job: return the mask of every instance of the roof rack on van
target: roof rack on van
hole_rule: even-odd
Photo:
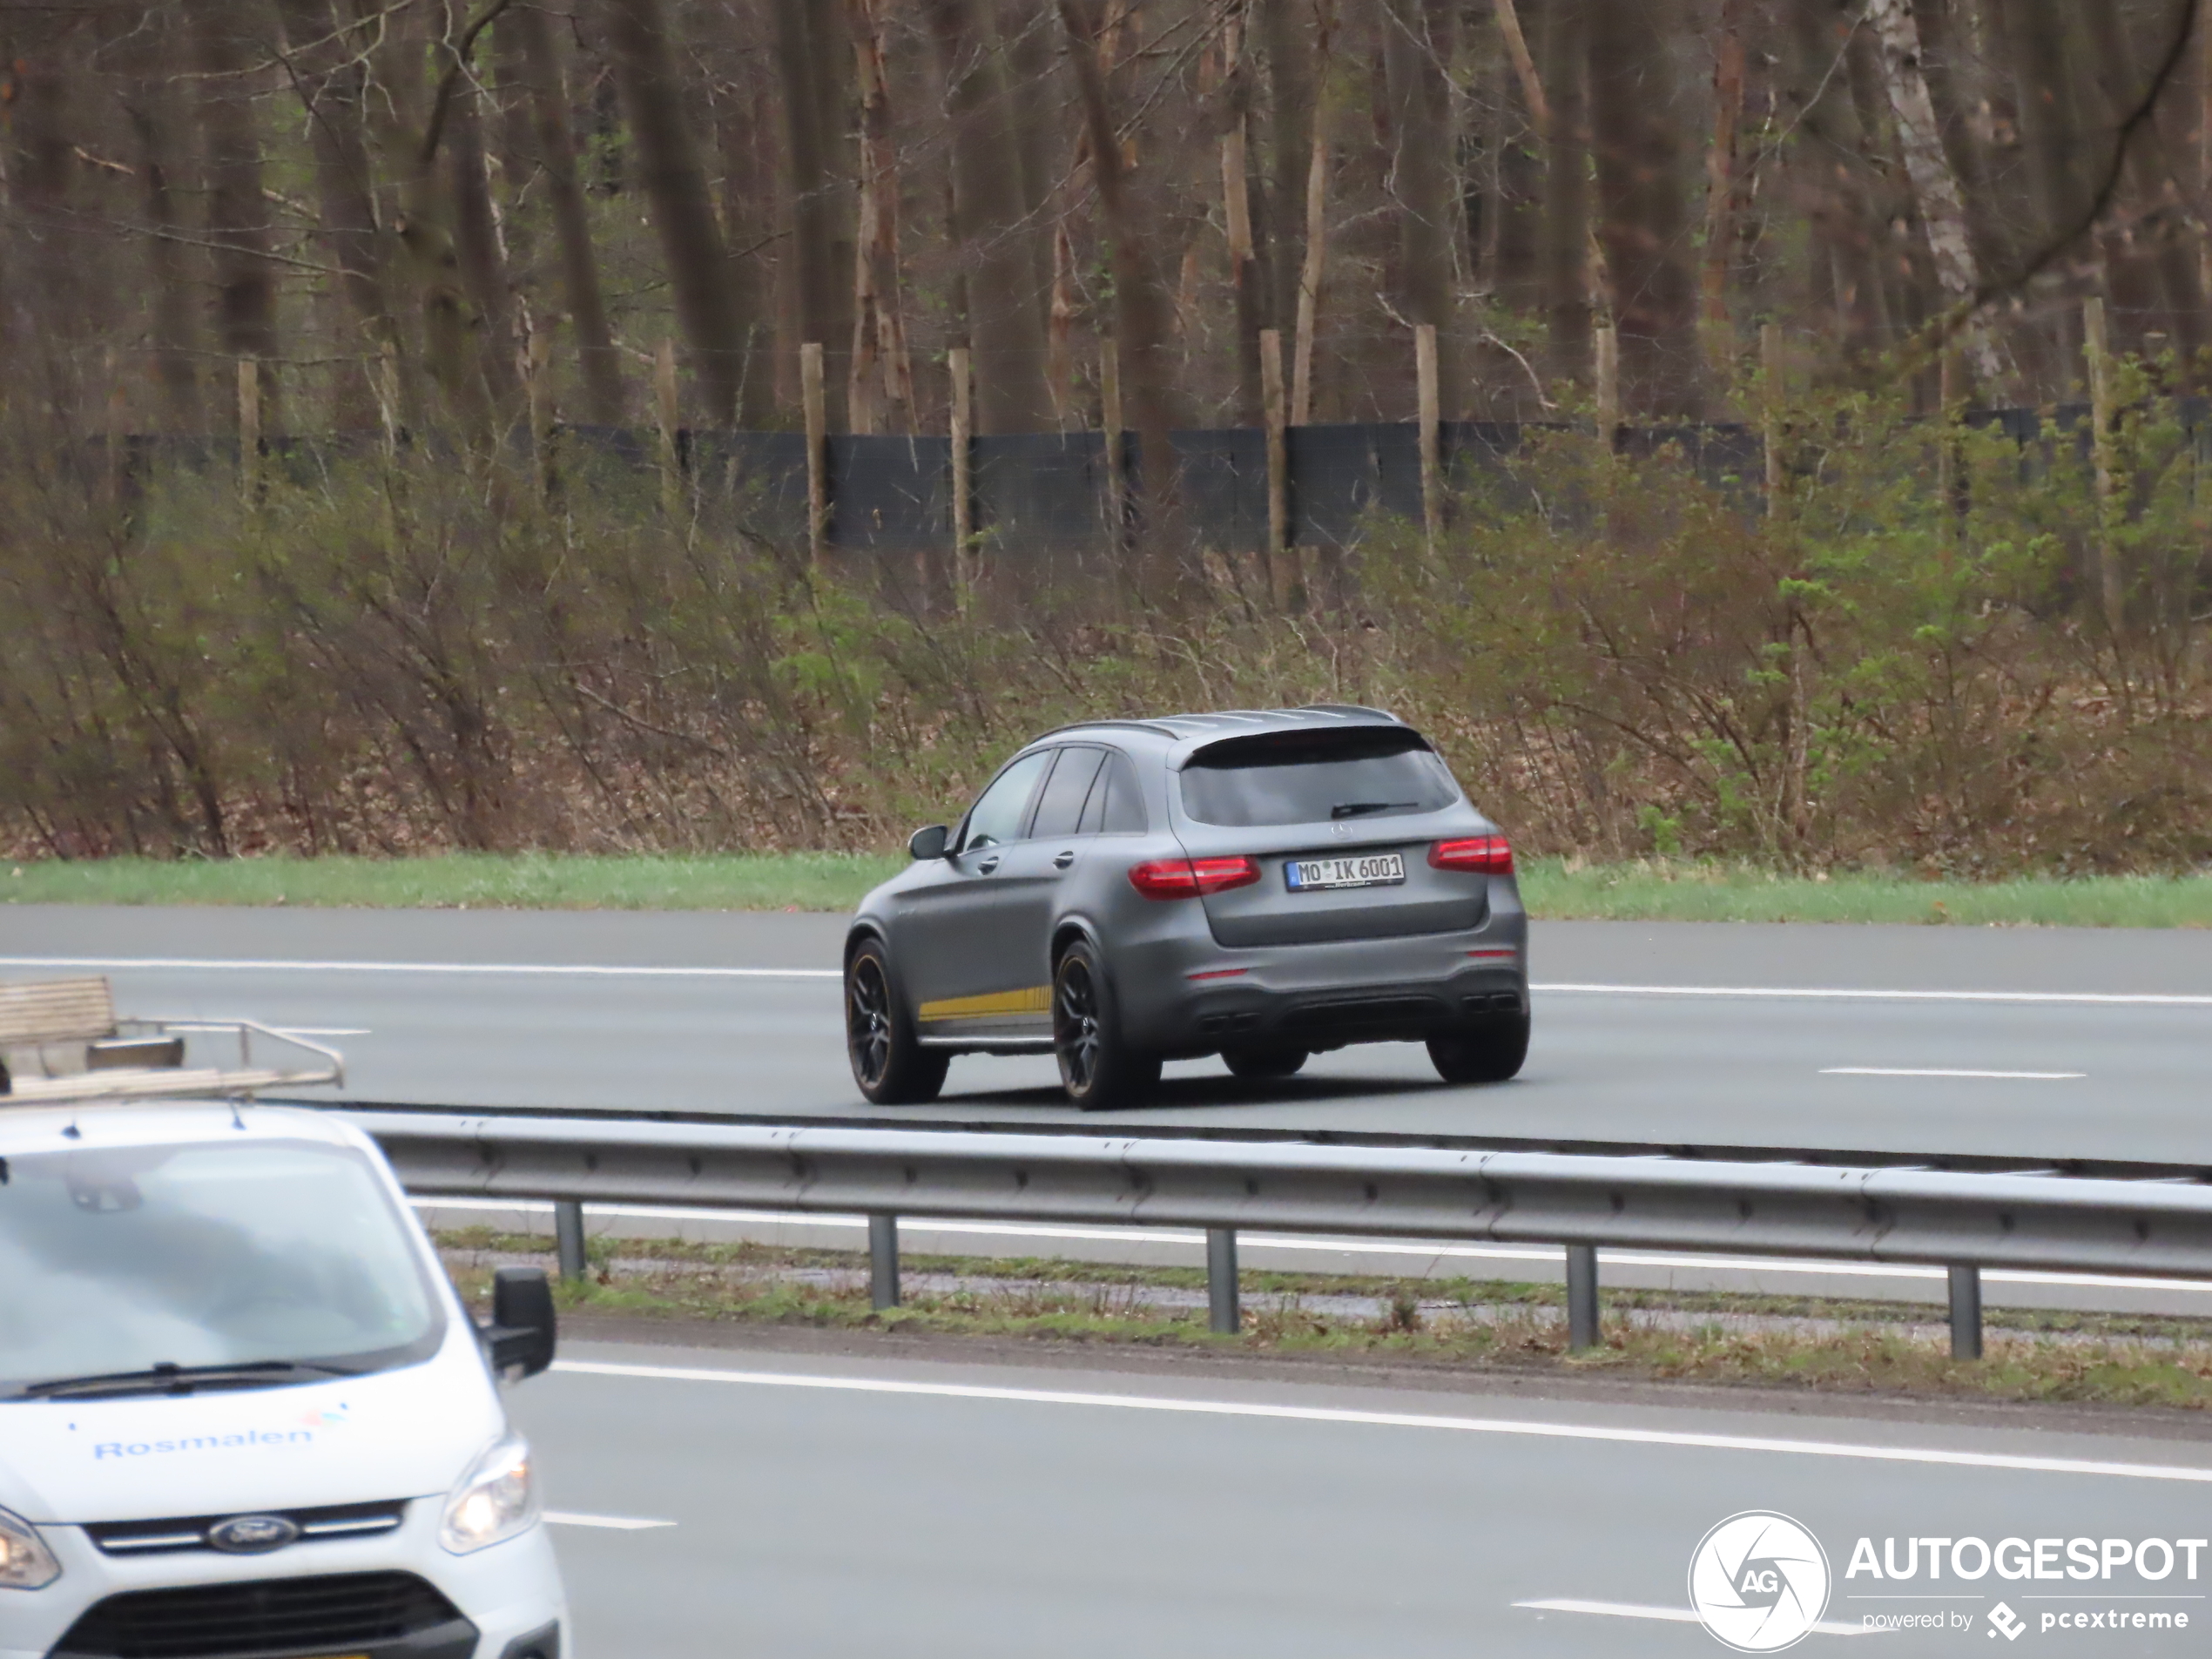
[[[343,1082],[343,1059],[336,1049],[246,1020],[117,1018],[110,983],[104,976],[38,981],[0,981],[0,1106],[157,1097],[249,1096],[260,1090]],[[237,1064],[185,1066],[187,1037],[199,1035],[236,1037]],[[313,1057],[311,1063],[272,1064],[266,1050],[272,1044]],[[263,1056],[254,1054],[257,1038],[263,1043]]]

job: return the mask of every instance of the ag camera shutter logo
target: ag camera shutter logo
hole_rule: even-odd
[[[1770,1512],[1746,1511],[1727,1518],[1707,1533],[1693,1554],[1689,1577],[1689,1600],[1704,1627],[1722,1643],[1739,1652],[1765,1654],[1791,1648],[1811,1632],[1826,1611],[1832,1576],[1824,1549],[1808,1529],[1789,1517]]]

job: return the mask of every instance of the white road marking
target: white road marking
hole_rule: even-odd
[[[1822,1069],[1820,1075],[1866,1076],[2002,1080],[2084,1080],[2088,1074],[2072,1072],[1941,1069],[1879,1068],[1872,1067],[1835,1067]]]
[[[1516,1602],[1513,1605],[1517,1608],[1576,1613],[1607,1616],[1696,1624],[1702,1622],[1697,1613],[1686,1609],[1563,1598]],[[1809,1627],[1812,1633],[1845,1636],[1894,1634],[1890,1630],[1878,1627],[1863,1627],[1824,1620]]]
[[[569,977],[753,979],[840,979],[840,970],[724,967],[666,967],[629,965],[456,963],[230,958],[116,958],[0,956],[0,968],[64,968],[109,971],[248,971]]]
[[[579,1360],[556,1360],[554,1371],[577,1374],[1188,1414],[1448,1431],[1467,1433],[1789,1454],[1875,1461],[2212,1484],[2212,1467],[2195,1467],[1622,1427],[1178,1398],[925,1382],[914,1380],[751,1372]]]
[[[549,976],[555,977],[837,980],[842,977],[839,969],[823,968],[517,963],[457,963],[237,958],[126,958],[0,956],[0,968],[58,968],[102,971],[167,970]],[[1876,1001],[2115,1006],[2212,1007],[2212,995],[1630,985],[1539,981],[1530,988],[1546,994],[1730,999]]]
[[[2212,1007],[2212,994],[2080,993],[1872,988],[1665,986],[1580,983],[1537,983],[1530,989],[1550,994],[1576,994],[1663,997],[1803,1000],[1885,1001],[1987,1003]]]
[[[629,1531],[635,1531],[673,1527],[678,1524],[673,1521],[591,1514],[567,1512],[546,1511],[542,1517],[549,1524]]]
[[[1820,1274],[1948,1283],[1946,1268],[1893,1263],[1669,1254],[1607,1248],[1600,1251],[1601,1262],[1617,1265],[1770,1273]],[[1239,1250],[1323,1251],[1345,1254],[1562,1264],[1561,1247],[1383,1241],[1238,1231]],[[900,1233],[910,1244],[918,1238],[997,1237],[1202,1246],[1204,1234],[1171,1229],[1087,1227],[1041,1224],[941,1221],[902,1217]],[[769,1211],[686,1208],[593,1203],[584,1205],[586,1215],[815,1226],[858,1231],[867,1225],[867,1217]],[[2212,1281],[1984,1268],[1983,1284],[2062,1285],[2212,1294]],[[482,1197],[430,1198],[411,1200],[417,1211],[501,1211],[551,1216],[550,1201]]]

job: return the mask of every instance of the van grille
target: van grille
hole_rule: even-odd
[[[226,1514],[88,1524],[83,1528],[105,1554],[132,1555],[209,1549],[209,1529],[239,1512]],[[407,1506],[404,1499],[369,1503],[253,1512],[283,1516],[300,1527],[300,1542],[378,1535],[397,1530],[404,1521]]]
[[[132,1592],[109,1597],[85,1612],[54,1650],[53,1659],[229,1659],[367,1649],[451,1628],[452,1653],[473,1654],[476,1633],[448,1600],[426,1581],[410,1573],[382,1572],[272,1580]],[[426,1655],[448,1649],[443,1642],[409,1649]]]

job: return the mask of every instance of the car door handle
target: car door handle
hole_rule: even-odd
[[[1076,854],[1073,850],[1066,850],[1057,854],[1053,860],[1054,866],[1056,869],[1065,870],[1070,867],[1076,860]]]
[[[995,873],[999,867],[1001,860],[998,856],[994,855],[981,861],[977,867],[980,873],[987,875]]]

